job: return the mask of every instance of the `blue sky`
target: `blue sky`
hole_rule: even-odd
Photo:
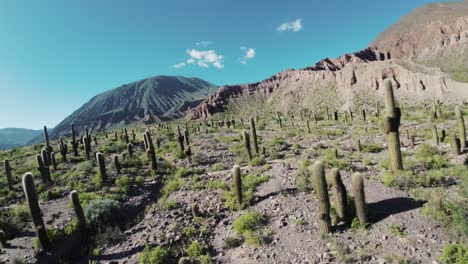
[[[235,0],[150,0],[146,1],[114,0],[85,0],[75,1],[53,0],[1,0],[0,5],[0,128],[7,127],[39,128],[43,125],[54,126],[95,95],[120,85],[155,75],[179,75],[202,78],[218,85],[259,81],[287,68],[301,68],[312,65],[324,57],[335,57],[365,48],[377,35],[403,15],[423,4],[435,1],[425,0],[330,0],[326,1],[296,0]]]

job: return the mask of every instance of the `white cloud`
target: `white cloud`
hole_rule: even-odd
[[[198,41],[200,42],[196,42],[195,45],[198,46],[202,47],[206,47],[213,44],[213,42],[209,41]]]
[[[244,55],[244,56],[238,59],[241,64],[247,64],[247,61],[253,59],[255,56],[255,49],[251,48],[243,47],[239,48],[246,53]]]
[[[277,28],[278,31],[291,31],[296,32],[301,30],[303,26],[302,25],[301,19],[296,19],[295,21],[285,22],[287,23],[282,24],[279,26]]]
[[[189,59],[188,59],[184,62],[179,63],[173,66],[174,68],[179,69],[189,64],[195,64],[199,66],[204,68],[208,68],[211,66],[220,69],[224,67],[223,60],[224,60],[224,56],[220,54],[218,54],[213,50],[209,50],[203,51],[194,49],[190,49],[186,51],[190,57]]]
[[[180,62],[182,63],[179,63],[173,66],[173,68],[178,69],[180,69],[186,66],[186,63],[184,62]]]

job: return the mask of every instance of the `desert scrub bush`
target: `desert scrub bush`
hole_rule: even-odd
[[[90,160],[88,161],[84,161],[77,164],[73,166],[61,177],[63,181],[72,181],[77,180],[84,179],[90,175],[96,174],[92,171],[94,171],[96,165],[94,160]]]
[[[228,189],[228,184],[225,182],[221,180],[208,180],[210,181],[206,182],[205,187],[213,189],[217,189],[226,190]]]
[[[194,153],[191,158],[193,163],[198,164],[203,164],[205,162],[207,157],[206,156],[202,151],[198,151]]]
[[[288,146],[284,138],[278,137],[276,137],[266,142],[266,144],[268,148],[269,149],[274,152],[274,151],[278,152],[286,149]]]
[[[161,201],[165,201],[169,196],[173,192],[177,191],[184,186],[185,182],[183,178],[181,177],[186,176],[187,172],[188,171],[184,168],[178,168],[176,172],[170,175],[165,179],[165,183],[163,188],[162,189]]]
[[[269,234],[268,230],[263,230],[264,226],[266,225],[267,221],[265,216],[258,212],[252,211],[248,211],[238,217],[234,222],[233,226],[233,230],[240,236],[249,244],[257,245],[258,246],[262,245]]]
[[[425,143],[420,145],[414,156],[415,156],[416,160],[420,164],[427,169],[438,169],[442,168],[447,167],[448,163],[448,160],[442,156],[437,148],[428,144]]]
[[[167,201],[164,205],[164,208],[167,210],[174,210],[178,208],[180,208],[180,203],[174,200],[169,200],[171,201]]]
[[[217,171],[221,171],[224,170],[224,164],[222,162],[218,162],[218,163],[213,164],[209,169],[208,171],[213,172]]]
[[[197,229],[193,226],[188,226],[184,227],[182,231],[183,235],[187,237],[188,238],[190,238],[196,233]]]
[[[294,174],[296,187],[301,191],[310,191],[311,184],[310,180],[312,176],[310,167],[311,163],[308,159],[299,160],[299,161],[297,166],[299,166]]]
[[[63,231],[56,228],[48,228],[47,231],[47,235],[49,240],[51,244],[55,244],[60,241],[64,239],[65,239],[65,234]],[[39,239],[36,237],[34,240],[34,246],[36,250],[38,250],[42,247],[41,246]]]
[[[260,166],[266,164],[266,162],[264,158],[262,157],[255,157],[248,163],[252,166]]]
[[[120,227],[122,223],[123,217],[122,213],[120,211],[120,205],[118,201],[107,199],[100,200],[93,200],[88,204],[84,210],[85,217],[89,227],[93,230],[97,231],[101,230],[105,227],[111,226],[112,227]]]
[[[141,253],[138,254],[138,260],[139,264],[165,264],[170,262],[170,251],[159,246],[152,249],[147,245],[146,245],[144,249]]]
[[[122,176],[115,181],[116,186],[118,187],[118,191],[127,195],[129,194],[133,186],[142,186],[144,179],[142,176],[139,176],[135,178],[126,176]]]
[[[69,236],[75,232],[79,230],[79,227],[77,218],[73,218],[65,225],[64,230],[65,234],[68,236]]]
[[[399,237],[405,237],[407,233],[405,228],[397,225],[390,225],[389,228],[392,234]]]
[[[135,157],[130,159],[129,158],[122,160],[121,163],[122,168],[131,168],[142,167],[143,165],[143,161],[140,159]]]
[[[383,151],[383,147],[381,145],[377,144],[367,144],[362,146],[362,152],[371,153],[378,153]]]
[[[419,182],[418,183],[419,180],[416,175],[413,171],[402,171],[394,172],[386,171],[388,172],[383,173],[381,177],[381,180],[384,185],[388,187],[392,187],[397,188],[402,190],[406,190],[417,186]]]
[[[468,263],[468,246],[463,244],[448,244],[443,247],[441,256],[441,260],[443,264],[464,264]]]
[[[342,157],[336,157],[335,155],[335,151],[332,149],[323,149],[321,155],[322,153],[320,160],[324,162],[328,167],[336,168],[347,171],[352,170],[353,168],[349,162],[350,161],[346,158]]]
[[[2,210],[4,211],[0,211],[0,230],[3,230],[7,239],[9,239],[13,238],[21,232],[28,223],[29,221],[29,211],[26,212],[27,214],[25,218],[20,220],[16,217],[12,215],[12,211],[10,210]],[[27,206],[26,209],[28,210]]]
[[[109,154],[114,154],[123,152],[127,149],[127,145],[125,142],[121,141],[110,141],[110,142],[104,145],[99,146],[99,148],[103,154],[104,153],[107,156],[111,155]]]

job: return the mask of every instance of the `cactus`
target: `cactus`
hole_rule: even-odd
[[[94,136],[94,141],[96,147],[98,144],[97,138],[98,137]]]
[[[466,131],[465,127],[463,114],[461,108],[458,106],[455,107],[455,112],[458,126],[461,150],[464,150],[466,147]]]
[[[360,153],[362,151],[362,147],[360,139],[357,139],[357,140],[356,144],[358,153]]]
[[[40,173],[43,184],[47,184],[49,183],[50,175],[50,171],[48,166],[45,166],[45,164],[41,155],[37,155],[36,157],[37,165],[37,169]]]
[[[439,139],[438,132],[436,124],[432,124],[432,133],[433,139],[437,146],[438,144],[439,146]]]
[[[116,173],[119,174],[120,174],[121,166],[119,160],[118,155],[114,155],[113,159],[115,170],[116,168]]]
[[[338,121],[339,119],[338,111],[334,111],[333,116],[335,121]]]
[[[11,173],[11,169],[10,164],[8,159],[5,159],[4,162],[5,172],[7,180],[9,190],[13,190],[13,181]]]
[[[49,166],[51,165],[50,154],[49,152],[48,154],[46,147],[45,147],[41,149],[41,156],[45,166]]]
[[[356,214],[361,224],[362,225],[366,225],[368,222],[366,203],[365,199],[364,184],[363,178],[360,173],[354,173],[353,172],[351,182],[352,180],[352,191],[356,210]]]
[[[185,129],[184,134],[185,139],[185,143],[188,147],[190,145],[189,138],[189,133],[188,129]]]
[[[277,121],[281,129],[283,128],[282,123],[281,117],[279,112],[277,112]]]
[[[362,109],[362,118],[363,122],[366,122],[366,110],[364,109]]]
[[[253,117],[250,117],[250,132],[252,137],[253,143],[255,150],[255,151],[258,156],[259,152],[259,148],[257,138],[256,128],[255,121]]]
[[[91,159],[91,154],[90,156],[91,148],[88,138],[85,136],[83,139],[84,148],[85,152],[86,159],[89,160]]]
[[[79,197],[77,191],[74,190],[70,192],[70,199],[73,205],[75,213],[77,218],[78,224],[78,226],[81,232],[84,233],[86,232],[86,221],[81,204],[79,200]]]
[[[252,159],[252,156],[251,149],[249,133],[245,130],[242,130],[244,131],[242,132],[244,144],[247,152],[249,161],[253,160]]]
[[[124,131],[123,136],[126,143],[127,145],[129,142],[129,138],[127,128],[124,128]]]
[[[233,183],[233,187],[235,194],[237,203],[240,208],[242,205],[243,200],[242,185],[241,173],[240,168],[238,165],[234,165],[233,169],[232,170],[233,180],[232,185]]]
[[[415,136],[413,135],[411,136],[410,137],[410,145],[411,147],[415,147]]]
[[[136,134],[134,130],[135,129],[130,130],[132,131],[132,139],[134,143],[136,140]]]
[[[307,132],[310,134],[311,133],[310,128],[309,120],[307,117],[306,122],[307,128]]]
[[[2,247],[3,248],[7,248],[8,246],[7,239],[6,241],[6,236],[3,230],[0,230],[0,244]]]
[[[326,106],[326,110],[327,120],[330,120],[330,114],[328,106]]]
[[[133,147],[131,143],[127,144],[127,150],[129,158],[132,159],[133,157]]]
[[[57,162],[55,157],[55,153],[53,152],[50,153],[51,163],[52,167],[54,170],[55,172],[57,169]]]
[[[60,143],[59,147],[61,155],[62,155],[62,159],[64,163],[67,162],[67,158],[68,148],[67,144],[64,142],[63,137],[60,137]]]
[[[331,178],[330,176],[331,183],[335,190],[336,208],[337,214],[340,219],[345,222],[348,222],[349,216],[348,212],[347,199],[348,199],[345,185],[343,184],[339,170],[335,168],[333,168],[330,173],[331,173]]]
[[[313,165],[312,170],[312,183],[314,184],[314,188],[319,202],[319,219],[320,231],[322,235],[328,235],[331,231],[330,205],[329,197],[327,187],[324,164],[320,161],[316,161]]]
[[[185,148],[184,147],[184,137],[181,133],[180,128],[181,127],[177,126],[178,134],[178,140],[181,154],[182,153],[183,153]]]
[[[47,151],[47,155],[51,155],[50,154],[53,150],[53,149],[50,145],[49,137],[47,128],[48,127],[44,126],[44,136],[46,144],[45,148]]]
[[[76,134],[74,126],[74,124],[71,125],[72,139],[71,143],[73,151],[75,157],[77,157],[79,156],[78,147],[78,143],[76,139]]]
[[[147,154],[150,158],[151,164],[151,169],[154,171],[158,170],[157,169],[157,163],[155,153],[154,145],[152,141],[151,135],[150,135],[149,131],[146,131],[145,134],[147,140],[148,146],[148,147],[146,150]]]
[[[437,108],[435,99],[433,99],[432,102],[432,115],[434,119],[436,119],[440,116],[437,115]]]
[[[387,141],[390,158],[390,166],[391,170],[395,172],[403,169],[403,165],[401,151],[400,147],[399,130],[401,114],[399,107],[395,107],[395,102],[393,92],[392,83],[388,78],[384,82],[385,94],[385,98],[386,114],[383,119],[384,131],[387,136]]]
[[[96,159],[98,163],[99,169],[99,174],[103,182],[106,181],[107,177],[106,168],[105,159],[103,153],[99,152],[97,152],[96,155]]]
[[[191,209],[192,215],[194,218],[199,217],[199,209],[197,204],[194,199],[191,204]]]
[[[450,140],[452,151],[454,155],[460,155],[461,153],[461,143],[459,138],[453,133],[450,136]]]
[[[27,200],[30,212],[36,231],[37,236],[42,247],[46,251],[50,250],[51,246],[47,234],[39,205],[34,183],[33,175],[29,172],[24,174],[22,181],[26,200]]]
[[[440,142],[444,142],[444,141],[446,137],[446,130],[444,129],[441,131]]]

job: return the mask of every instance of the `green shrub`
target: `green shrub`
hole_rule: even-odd
[[[256,231],[259,228],[264,224],[265,224],[266,219],[265,218],[261,213],[253,211],[248,211],[238,217],[234,222],[233,228],[235,232],[239,235],[244,235],[250,232]]]
[[[301,191],[309,191],[311,188],[311,181],[310,183],[311,175],[311,171],[310,167],[311,163],[308,159],[303,159],[305,160],[300,160],[298,163],[298,168],[296,172],[294,174],[296,187]]]
[[[69,236],[79,229],[78,221],[77,218],[74,218],[66,224],[64,230],[66,235]]]
[[[193,236],[196,232],[196,228],[192,226],[186,226],[188,227],[184,227],[182,232],[185,236],[189,238]]]
[[[92,200],[84,210],[85,217],[87,222],[91,229],[100,230],[104,227],[112,226],[113,227],[122,225],[122,214],[120,211],[120,205],[117,201],[108,199],[104,199],[102,200]]]
[[[134,185],[135,181],[134,179],[126,176],[122,176],[115,181],[116,186],[119,188],[119,191],[127,195],[128,195],[130,191],[132,186]]]
[[[192,241],[188,248],[187,249],[187,254],[192,257],[196,258],[202,256],[204,252],[204,250],[203,246],[198,243],[197,241]]]
[[[163,248],[159,246],[153,249],[152,249],[147,245],[143,251],[138,255],[138,260],[140,264],[165,264],[169,262],[170,253],[169,250]]]
[[[266,162],[264,158],[262,157],[255,157],[250,161],[250,165],[253,166],[258,166],[266,164]]]
[[[468,247],[467,245],[459,244],[448,244],[443,247],[442,251],[441,258],[442,263],[447,264],[464,264],[468,263]]]
[[[415,154],[415,157],[418,162],[419,163],[427,169],[438,169],[446,167],[448,164],[448,160],[442,156],[440,154],[439,150],[435,147],[425,143],[421,144]]]
[[[382,151],[383,151],[383,147],[381,145],[375,144],[369,144],[362,146],[362,152],[371,153],[378,153]]]

